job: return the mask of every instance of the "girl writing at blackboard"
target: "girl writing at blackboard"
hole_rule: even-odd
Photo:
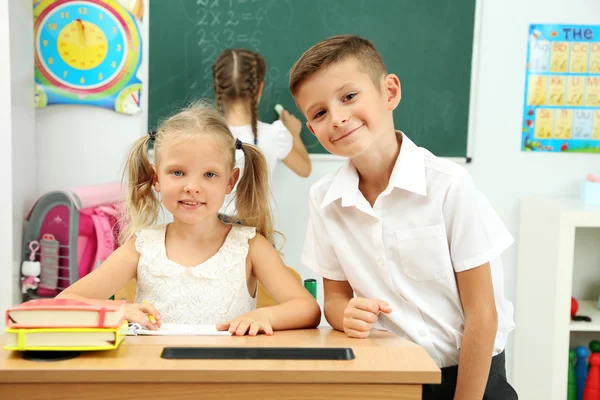
[[[307,177],[311,170],[311,163],[306,149],[300,137],[302,125],[300,120],[285,110],[281,111],[279,120],[272,124],[268,124],[258,120],[258,108],[264,85],[264,81],[267,67],[264,58],[258,53],[245,49],[225,49],[219,56],[213,66],[213,84],[217,108],[223,112],[225,120],[235,138],[239,139],[245,143],[255,144],[263,153],[269,167],[270,178],[272,176],[278,160],[282,160],[285,165],[301,177]],[[227,198],[222,213],[230,216],[235,214],[235,202],[233,194]],[[240,158],[236,163],[243,171],[243,162]]]

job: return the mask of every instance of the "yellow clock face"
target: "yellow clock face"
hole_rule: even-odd
[[[91,22],[77,19],[64,26],[59,33],[57,40],[57,44],[59,55],[66,64],[73,68],[81,70],[87,70],[95,68],[103,62],[106,57],[108,50],[108,46],[107,39],[104,33],[98,26]]]

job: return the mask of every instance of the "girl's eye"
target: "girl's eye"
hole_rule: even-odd
[[[217,176],[216,175],[214,172],[208,172],[204,175],[208,178],[211,179]]]
[[[347,94],[344,98],[345,101],[348,101],[353,99],[356,95],[356,93],[351,93]]]
[[[179,170],[174,170],[173,172],[172,170],[172,175],[178,177],[183,176],[183,172]]]

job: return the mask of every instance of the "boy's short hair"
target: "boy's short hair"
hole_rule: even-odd
[[[382,58],[372,42],[367,39],[354,35],[337,35],[321,41],[314,45],[306,51],[294,65],[290,72],[290,91],[294,97],[299,87],[305,80],[318,71],[342,61],[350,57],[356,58],[362,66],[371,77],[377,88],[379,89],[379,81],[383,75],[387,75],[387,70]]]

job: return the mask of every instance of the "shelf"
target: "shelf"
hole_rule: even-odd
[[[570,321],[570,331],[579,331],[596,332],[600,332],[600,311],[597,307],[597,301],[589,300],[579,301],[579,308],[576,315],[589,316],[592,320],[591,322],[579,321]]]
[[[585,205],[582,201],[576,198],[554,198],[530,197],[523,200],[544,209],[548,216],[559,213],[562,217],[562,222],[569,226],[578,227],[600,227],[600,206]]]
[[[582,200],[570,199],[556,199],[557,206],[562,210],[563,216],[563,221],[575,227],[600,227],[600,206],[592,206],[583,204]]]
[[[596,205],[587,205],[583,203],[580,199],[574,198],[555,198],[554,201],[564,210],[577,211],[581,212],[596,213],[600,213],[600,206]]]

